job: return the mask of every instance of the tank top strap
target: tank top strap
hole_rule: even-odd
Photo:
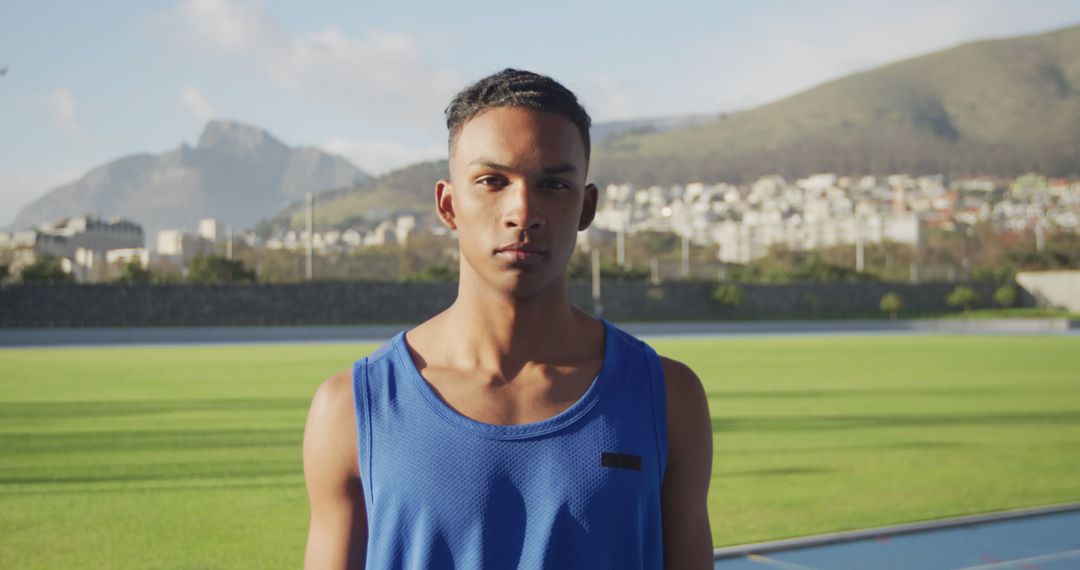
[[[613,324],[607,323],[609,332],[616,334],[622,342],[611,343],[615,348],[618,360],[624,362],[632,362],[636,357],[645,361],[644,370],[636,371],[624,370],[628,373],[637,373],[648,378],[648,397],[651,407],[651,416],[656,443],[661,481],[665,472],[668,454],[668,440],[666,394],[666,384],[659,355],[648,343],[632,335]]]
[[[645,342],[641,341],[644,348],[650,371],[650,381],[652,393],[654,427],[660,458],[661,481],[666,470],[668,451],[667,411],[666,402],[666,384],[659,356],[653,348]]]

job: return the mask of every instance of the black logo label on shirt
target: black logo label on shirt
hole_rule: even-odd
[[[641,470],[641,460],[640,456],[622,453],[602,452],[601,457],[601,466],[639,471]]]

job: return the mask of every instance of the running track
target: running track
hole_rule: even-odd
[[[1040,570],[1080,569],[1080,503],[1022,510],[836,534],[718,549],[715,570],[855,570],[1003,570],[1007,569]]]

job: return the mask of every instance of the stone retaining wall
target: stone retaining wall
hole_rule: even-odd
[[[361,324],[422,321],[450,305],[456,295],[456,283],[427,283],[326,282],[305,284],[251,284],[73,285],[21,284],[0,286],[0,327],[207,326]],[[603,317],[618,321],[751,319],[756,318],[819,318],[878,315],[880,299],[887,291],[900,294],[907,311],[934,312],[951,310],[944,301],[955,283],[906,284],[848,283],[763,285],[740,285],[746,295],[739,307],[723,307],[711,298],[715,282],[670,282],[655,286],[642,282],[604,282],[602,293]],[[591,285],[576,281],[570,285],[571,302],[592,312]],[[982,299],[980,306],[990,306],[994,284],[971,284]],[[1021,304],[1031,306],[1035,300],[1021,290]]]

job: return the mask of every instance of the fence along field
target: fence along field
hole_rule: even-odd
[[[994,510],[1080,500],[1080,455],[1080,337],[873,336],[657,340],[653,344],[663,353],[691,364],[705,382],[713,415],[715,450],[710,510],[716,546]],[[311,394],[322,379],[373,349],[373,344],[0,350],[0,560],[12,568],[101,567],[120,568],[297,568],[301,562],[308,516],[300,457],[302,430]]]

